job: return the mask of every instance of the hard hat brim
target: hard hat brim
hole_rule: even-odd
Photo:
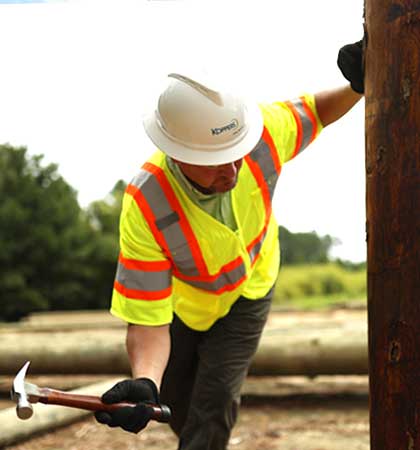
[[[147,135],[157,148],[166,154],[175,159],[182,162],[197,165],[219,165],[232,162],[242,158],[252,151],[259,141],[262,135],[263,129],[263,120],[262,113],[257,103],[249,103],[247,106],[248,131],[240,141],[231,146],[225,147],[221,149],[199,149],[187,146],[174,141],[161,130],[155,112],[143,118],[143,125]]]

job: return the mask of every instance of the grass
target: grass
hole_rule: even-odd
[[[276,285],[273,303],[277,307],[290,309],[309,310],[324,310],[340,306],[353,307],[366,307],[366,269],[348,270],[334,263],[325,264],[288,266],[281,268]]]
[[[309,311],[325,311],[333,309],[342,308],[350,309],[363,308],[367,308],[366,298],[351,299],[346,295],[332,295],[328,296],[315,296],[301,297],[289,300],[283,300],[274,298],[274,310],[286,310]]]

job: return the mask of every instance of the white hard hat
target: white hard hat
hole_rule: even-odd
[[[218,165],[233,162],[243,157],[253,149],[260,139],[263,131],[263,121],[261,111],[256,103],[248,103],[241,98],[230,94],[215,91],[183,75],[172,73],[168,75],[171,79],[168,86],[159,97],[157,109],[143,120],[143,125],[148,136],[159,149],[171,157],[182,162],[199,165]]]

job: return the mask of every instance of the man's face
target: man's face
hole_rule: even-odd
[[[196,165],[175,161],[179,166],[184,175],[187,177],[198,190],[205,194],[223,193],[229,191],[234,188],[237,182],[239,172],[242,166],[243,159],[238,160],[230,163],[214,166],[206,166]]]

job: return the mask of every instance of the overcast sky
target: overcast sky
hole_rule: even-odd
[[[301,94],[342,85],[345,81],[336,65],[337,52],[342,45],[359,40],[363,32],[363,2],[354,0],[224,1],[89,0],[47,1],[30,4],[0,1],[0,142],[26,146],[30,154],[45,154],[45,163],[58,163],[60,173],[78,192],[79,201],[82,206],[106,196],[118,179],[130,180],[141,164],[155,150],[142,131],[141,118],[154,104],[169,72],[208,76],[217,79],[256,100],[268,101],[285,100]],[[342,243],[334,249],[334,256],[360,262],[366,258],[365,227],[364,106],[363,99],[347,116],[324,130],[320,137],[304,153],[284,167],[274,200],[274,209],[279,223],[294,231],[314,231],[339,238]]]

